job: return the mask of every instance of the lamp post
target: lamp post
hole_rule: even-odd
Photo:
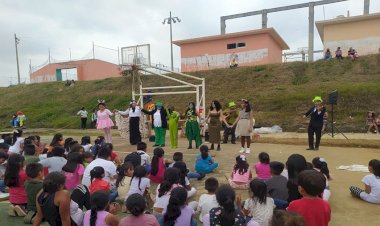
[[[20,73],[19,66],[18,51],[18,47],[17,47],[20,41],[20,39],[15,35],[17,34],[14,34],[15,42],[16,57],[17,67],[18,83],[19,85],[20,83]]]
[[[170,10],[170,15],[167,19],[166,17],[162,23],[165,24],[165,23],[170,25],[170,39],[171,55],[171,70],[174,71],[173,60],[173,51],[172,34],[172,23],[181,22],[181,20],[177,17],[172,17],[171,11]]]

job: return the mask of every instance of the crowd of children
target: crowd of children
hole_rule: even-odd
[[[39,225],[43,220],[52,225],[82,225],[86,226],[105,225],[128,225],[195,226],[198,221],[206,225],[220,225],[279,226],[291,221],[294,226],[321,226],[328,225],[331,218],[331,210],[328,201],[331,194],[328,181],[332,179],[326,162],[323,158],[315,157],[310,163],[300,154],[291,154],[285,163],[271,160],[268,153],[262,151],[258,156],[259,162],[250,165],[244,153],[236,156],[234,165],[230,173],[226,174],[226,181],[219,181],[210,175],[204,182],[207,193],[200,196],[199,201],[188,202],[198,191],[190,182],[192,178],[201,179],[217,170],[218,164],[210,153],[207,145],[201,145],[194,165],[195,173],[189,170],[183,158],[183,153],[177,151],[173,155],[173,160],[165,158],[165,150],[161,147],[154,147],[152,159],[147,152],[147,145],[143,142],[137,143],[137,150],[127,155],[122,162],[113,150],[113,145],[105,142],[105,137],[99,136],[91,146],[90,137],[86,136],[81,139],[81,143],[71,138],[64,139],[63,134],[55,134],[49,147],[42,144],[38,136],[23,138],[21,130],[15,130],[11,139],[3,137],[0,152],[0,189],[2,197],[9,196],[10,207],[7,213],[11,216],[22,216],[27,224]],[[350,187],[351,194],[368,202],[380,204],[380,161],[375,159],[369,162],[369,170],[371,174],[363,178],[364,188]],[[128,216],[120,220],[117,214],[121,209],[116,200],[121,200],[126,206]],[[243,201],[235,194],[236,189],[248,190],[249,198]],[[152,184],[158,184],[154,192],[150,190]]]

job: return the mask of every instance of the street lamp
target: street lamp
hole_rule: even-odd
[[[17,48],[20,41],[20,39],[15,35],[17,34],[14,34],[15,44],[16,55],[17,69],[18,80],[18,84],[20,84],[20,74],[19,65],[18,52],[18,48]]]
[[[174,71],[173,60],[173,51],[172,34],[172,23],[181,22],[181,20],[177,17],[172,17],[171,12],[170,10],[170,15],[167,19],[166,17],[162,23],[162,24],[166,24],[165,23],[170,25],[170,38],[171,54],[171,70]]]

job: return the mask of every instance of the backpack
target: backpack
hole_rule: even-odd
[[[141,155],[144,153],[141,153],[133,152],[129,154],[125,157],[124,162],[124,163],[129,162],[131,162],[132,163],[134,167],[136,167],[140,165],[141,165]]]

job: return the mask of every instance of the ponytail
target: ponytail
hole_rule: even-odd
[[[317,169],[327,177],[327,179],[330,179],[330,176],[328,167],[326,162],[323,158],[317,157],[315,157],[312,161],[313,167]]]
[[[132,163],[131,162],[127,162],[117,168],[117,174],[116,187],[123,186],[122,181],[124,180],[125,176],[125,172],[127,172],[129,170],[133,171],[134,167]]]
[[[104,168],[100,166],[97,166],[93,168],[90,172],[90,181],[92,184],[93,179],[101,179],[105,173]]]
[[[96,206],[92,205],[91,208],[90,222],[90,226],[96,226],[97,214]]]
[[[165,172],[164,177],[164,181],[158,186],[160,186],[158,190],[158,197],[161,197],[171,190],[172,186],[175,184],[179,183],[180,177],[180,173],[178,169],[176,168],[168,168]]]
[[[96,226],[97,214],[98,211],[102,211],[105,210],[108,205],[109,201],[109,195],[107,192],[103,191],[97,191],[91,195],[91,199],[90,226]]]
[[[173,190],[170,197],[166,212],[165,213],[163,217],[164,226],[174,226],[176,220],[181,214],[181,210],[180,208],[185,204],[187,197],[187,192],[185,188],[181,187],[178,187],[174,189]]]
[[[158,172],[159,168],[159,161],[162,156],[163,158],[164,152],[165,151],[161,148],[159,147],[154,149],[154,155],[152,159],[151,168],[151,175],[156,176]]]
[[[220,206],[222,206],[221,217],[221,226],[227,226],[234,225],[235,219],[234,213],[235,211],[234,204],[234,200],[233,200],[230,198],[229,198]]]
[[[328,167],[326,162],[322,162],[320,171],[328,178],[326,179],[330,179],[330,176]]]

